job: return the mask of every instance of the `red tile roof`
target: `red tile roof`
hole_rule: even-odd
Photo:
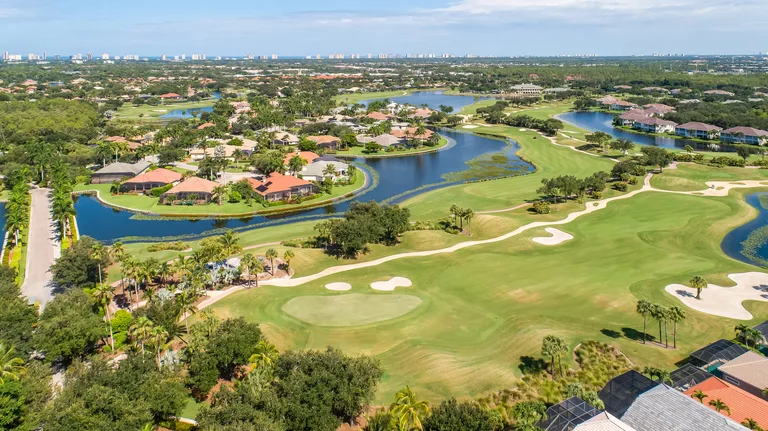
[[[746,136],[768,136],[768,131],[766,131],[750,127],[739,126],[737,127],[730,128],[722,132],[724,133],[733,134],[742,133]]]
[[[684,392],[687,396],[692,394],[699,389],[709,397],[704,399],[704,404],[714,410],[714,407],[707,405],[709,401],[719,399],[729,407],[731,413],[729,417],[733,420],[740,423],[749,418],[755,420],[761,428],[768,429],[768,402],[744,391],[737,387],[715,377],[712,377],[693,387]],[[721,413],[727,416],[727,412],[722,411]]]
[[[214,188],[218,186],[218,183],[197,177],[191,177],[177,185],[168,191],[167,194],[184,193],[212,193]]]
[[[428,129],[427,129],[425,134],[416,136],[414,135],[417,129],[414,127],[404,129],[396,130],[392,130],[390,134],[398,138],[405,138],[407,133],[408,138],[421,139],[427,139],[431,137],[434,133],[434,132]]]
[[[104,141],[109,142],[127,142],[127,139],[121,136],[111,136],[109,137],[104,139]]]
[[[197,130],[202,130],[211,127],[215,127],[216,125],[215,123],[207,122],[197,126]]]
[[[368,114],[366,116],[370,118],[377,121],[385,121],[392,117],[388,115],[377,111],[375,111]]]
[[[334,142],[339,142],[342,140],[339,138],[334,136],[326,135],[321,135],[317,136],[307,136],[307,140],[308,139],[318,144],[326,144]]]
[[[181,180],[182,175],[174,171],[162,168],[159,168],[137,176],[125,182],[128,183],[160,183],[169,184]]]
[[[168,93],[158,96],[163,99],[172,98],[178,98],[182,97],[178,94],[174,93]]]
[[[288,164],[291,158],[297,155],[301,157],[306,160],[308,164],[314,162],[320,156],[314,152],[308,151],[300,151],[302,152],[291,153],[287,154],[284,159],[284,164]]]
[[[689,122],[677,126],[677,128],[692,130],[703,131],[718,131],[722,130],[720,127],[700,122]]]
[[[292,187],[297,187],[311,184],[311,183],[302,179],[293,176],[289,176],[274,172],[261,181],[251,178],[246,179],[253,185],[255,191],[264,197],[268,194],[290,191]]]

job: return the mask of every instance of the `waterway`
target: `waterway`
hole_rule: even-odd
[[[731,152],[736,150],[731,147],[723,145],[718,141],[709,144],[687,139],[678,139],[641,133],[636,133],[616,128],[611,124],[614,118],[613,114],[602,112],[568,112],[556,116],[561,120],[587,130],[605,132],[618,139],[629,139],[637,144],[655,146],[670,149],[684,149],[686,145],[689,145],[698,151],[716,151]]]
[[[496,176],[525,174],[534,170],[533,166],[517,157],[518,145],[512,141],[489,138],[470,133],[442,129],[438,132],[449,140],[449,145],[435,152],[402,157],[391,157],[367,159],[357,158],[352,161],[362,164],[372,179],[371,169],[377,173],[378,183],[356,196],[354,200],[383,202],[394,204],[420,193],[464,181],[473,181]],[[81,233],[108,243],[120,239],[137,240],[142,237],[146,240],[173,237],[197,238],[210,235],[221,229],[245,230],[270,225],[290,223],[310,219],[325,218],[344,211],[351,205],[351,200],[313,209],[269,216],[255,216],[239,219],[172,219],[142,216],[128,211],[118,210],[102,205],[94,196],[81,196],[76,199],[75,208]],[[473,166],[466,163],[474,160],[481,161],[482,166]]]
[[[199,116],[203,112],[213,112],[213,106],[205,106],[205,107],[186,109],[181,109],[173,110],[159,117],[160,119],[165,120],[169,120],[186,119],[191,118],[194,116]],[[212,95],[214,102],[222,97],[221,92],[216,91]]]
[[[729,232],[724,238],[721,244],[721,248],[724,253],[730,257],[746,263],[761,266],[763,265],[751,257],[744,254],[744,246],[741,244],[748,239],[752,235],[759,235],[759,230],[768,225],[768,210],[760,203],[760,196],[768,196],[768,192],[758,192],[747,195],[745,199],[748,204],[755,208],[758,212],[757,217],[751,221]],[[765,243],[755,248],[754,253],[758,259],[768,260],[768,240]]]
[[[389,101],[401,104],[407,104],[418,107],[425,105],[434,110],[438,110],[441,105],[453,107],[453,113],[458,113],[465,106],[475,103],[475,96],[447,95],[440,91],[434,92],[415,92],[400,96],[388,97]],[[360,103],[367,106],[371,101],[378,100],[384,100],[383,98],[360,101]],[[488,97],[479,97],[477,101],[492,99]]]

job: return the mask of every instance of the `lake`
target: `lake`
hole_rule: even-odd
[[[727,255],[733,258],[746,263],[761,266],[761,264],[748,256],[744,254],[744,249],[742,242],[746,241],[753,233],[768,225],[768,210],[761,205],[760,196],[768,196],[768,192],[758,192],[747,195],[745,199],[748,204],[755,208],[758,212],[757,217],[751,221],[729,232],[724,238],[721,244],[722,251]],[[768,260],[768,242],[756,248],[755,253],[757,258]]]
[[[627,131],[613,127],[612,122],[614,118],[613,114],[602,112],[569,112],[558,115],[557,118],[565,122],[593,132],[600,131],[607,133],[618,139],[629,139],[637,144],[655,146],[670,149],[684,149],[686,145],[689,145],[698,151],[715,151],[732,152],[736,150],[733,148],[722,144],[718,141],[714,141],[713,144],[707,144],[696,141],[685,139],[677,139],[640,133],[636,133]],[[716,145],[720,148],[713,148],[712,145]]]
[[[365,159],[356,157],[353,161],[367,165],[378,173],[379,183],[354,198],[360,201],[375,201],[393,204],[401,202],[414,195],[460,182],[478,180],[489,176],[525,174],[534,170],[533,166],[519,159],[516,154],[519,147],[512,141],[489,138],[469,133],[443,129],[438,131],[451,142],[440,151],[410,156]],[[143,238],[147,240],[154,238],[181,237],[193,239],[211,235],[222,229],[246,230],[264,226],[290,223],[304,220],[326,218],[347,210],[353,201],[346,201],[322,207],[278,215],[256,216],[239,219],[173,219],[145,217],[128,211],[116,210],[101,204],[94,196],[78,196],[74,202],[81,234],[109,243],[121,238]],[[482,165],[473,169],[466,163],[479,158],[483,161]],[[457,178],[446,179],[446,175],[464,172]]]
[[[167,113],[160,116],[159,118],[164,120],[168,120],[185,119],[192,118],[194,113],[198,116],[203,112],[213,112],[213,106],[206,106],[206,107],[187,109],[181,109],[173,110]],[[212,95],[213,101],[220,99],[222,96],[219,91],[215,91]]]
[[[425,104],[430,108],[434,110],[438,110],[440,105],[450,106],[454,109],[453,113],[457,113],[465,106],[475,103],[474,96],[447,95],[440,91],[434,92],[415,92],[402,96],[388,97],[390,101],[401,104],[407,104],[418,107]],[[360,103],[367,106],[368,103],[375,100],[385,100],[383,98],[360,101]],[[487,100],[492,99],[489,97],[481,97],[477,100]]]

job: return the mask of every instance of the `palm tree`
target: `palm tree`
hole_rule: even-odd
[[[176,297],[179,307],[179,317],[184,317],[184,321],[186,329],[187,334],[189,334],[189,318],[197,312],[197,306],[194,304],[197,298],[192,290],[184,290]]]
[[[554,335],[548,335],[543,339],[541,352],[542,356],[550,358],[552,376],[556,378],[556,373],[562,375],[562,365],[561,361],[563,354],[567,352],[568,348],[567,345],[563,339]]]
[[[256,347],[256,352],[249,358],[249,362],[255,365],[257,368],[266,367],[273,368],[278,358],[279,353],[275,346],[266,340],[260,340]]]
[[[659,327],[659,343],[661,343],[663,339],[662,332],[662,324],[666,318],[666,308],[658,304],[653,304],[651,312],[652,317],[657,320]]]
[[[129,335],[133,341],[134,345],[139,346],[142,353],[143,353],[145,344],[150,340],[150,336],[154,327],[153,322],[149,318],[142,316],[137,319],[129,328]]]
[[[546,407],[542,401],[525,401],[516,403],[512,411],[515,421],[516,429],[523,430],[533,430],[537,429],[535,426],[538,422],[546,418]]]
[[[274,249],[271,248],[266,251],[265,257],[270,260],[270,272],[274,277],[274,259],[278,257],[278,252]]]
[[[692,278],[689,282],[689,286],[692,288],[696,289],[697,291],[696,299],[701,299],[700,296],[702,289],[707,288],[708,284],[706,280],[704,278],[697,275]]]
[[[121,283],[121,287],[125,295],[124,271],[124,267],[123,260],[126,255],[125,249],[123,243],[117,240],[109,249],[109,253],[111,258],[118,262],[120,267]],[[130,290],[128,294],[130,302]]]
[[[333,178],[337,175],[337,171],[335,165],[333,164],[328,164],[324,170],[323,171],[323,175],[325,176],[329,176]]]
[[[473,210],[471,209],[467,209],[463,211],[462,216],[466,221],[468,225],[468,235],[471,236],[471,221],[475,214]]]
[[[150,334],[149,340],[155,350],[158,365],[160,361],[160,352],[169,335],[167,331],[161,326],[156,326],[151,329]]]
[[[744,324],[739,324],[733,329],[737,332],[736,333],[738,339],[742,339],[745,343],[748,348],[749,346],[749,340],[747,336],[748,332],[752,328]]]
[[[284,253],[283,258],[286,264],[286,268],[290,268],[290,263],[291,259],[295,257],[295,255],[292,250],[286,250]]]
[[[103,284],[102,277],[102,270],[101,265],[105,251],[101,243],[95,243],[91,251],[91,258],[97,261],[99,278],[99,284]]]
[[[706,398],[708,398],[708,395],[707,395],[700,390],[696,390],[691,396],[692,398],[696,398],[698,400],[703,404],[703,400]]]
[[[708,404],[713,407],[718,413],[722,411],[724,411],[730,416],[731,414],[730,409],[721,399],[717,399],[715,400],[710,400]]]
[[[249,285],[250,287],[250,279],[251,275],[255,275],[256,288],[258,285],[258,277],[259,273],[263,272],[264,268],[261,260],[254,257],[248,265],[247,265]]]
[[[113,296],[114,296],[113,289],[109,284],[98,284],[93,290],[92,294],[97,301],[98,302],[103,305],[105,312],[105,320],[108,326],[110,335],[110,346],[114,352],[114,339],[110,315],[109,309],[109,305]]]
[[[399,430],[423,430],[421,419],[429,414],[429,406],[427,402],[418,400],[415,393],[407,386],[398,391],[395,397],[395,401],[390,405],[390,410],[395,419]]]
[[[673,323],[673,348],[677,348],[676,347],[677,324],[686,318],[685,310],[679,306],[672,306],[669,310],[669,318]]]
[[[246,274],[246,278],[248,282],[248,287],[250,287],[250,277],[251,273],[250,270],[251,266],[256,259],[254,255],[250,252],[244,254],[241,259],[241,265],[245,270]]]
[[[759,425],[754,419],[750,418],[746,418],[745,420],[741,422],[742,425],[754,431],[762,431],[762,429]]]
[[[222,200],[225,193],[226,195],[228,188],[228,187],[224,185],[219,185],[215,187],[214,187],[212,191],[215,196],[216,194],[218,205],[221,206],[222,204]]]
[[[23,360],[16,356],[15,350],[12,346],[6,347],[4,344],[0,343],[0,385],[4,385],[6,381],[18,381],[20,378],[26,371]]]
[[[295,174],[302,171],[304,166],[307,164],[307,160],[302,157],[298,155],[295,155],[289,159],[288,166],[289,170]]]
[[[219,237],[218,240],[222,247],[223,253],[226,257],[227,256],[238,253],[242,251],[242,247],[239,243],[239,237],[231,230],[227,230],[224,234]]]
[[[643,343],[646,344],[647,324],[647,316],[651,315],[652,309],[652,305],[650,301],[642,299],[637,302],[636,311],[639,315],[643,316],[644,327],[643,325]]]

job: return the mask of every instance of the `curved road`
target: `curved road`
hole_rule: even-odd
[[[30,303],[39,303],[41,312],[46,303],[52,300],[54,287],[49,269],[60,255],[61,251],[57,227],[52,218],[51,209],[51,190],[46,188],[31,189],[31,210],[25,279],[21,289],[22,293]]]

